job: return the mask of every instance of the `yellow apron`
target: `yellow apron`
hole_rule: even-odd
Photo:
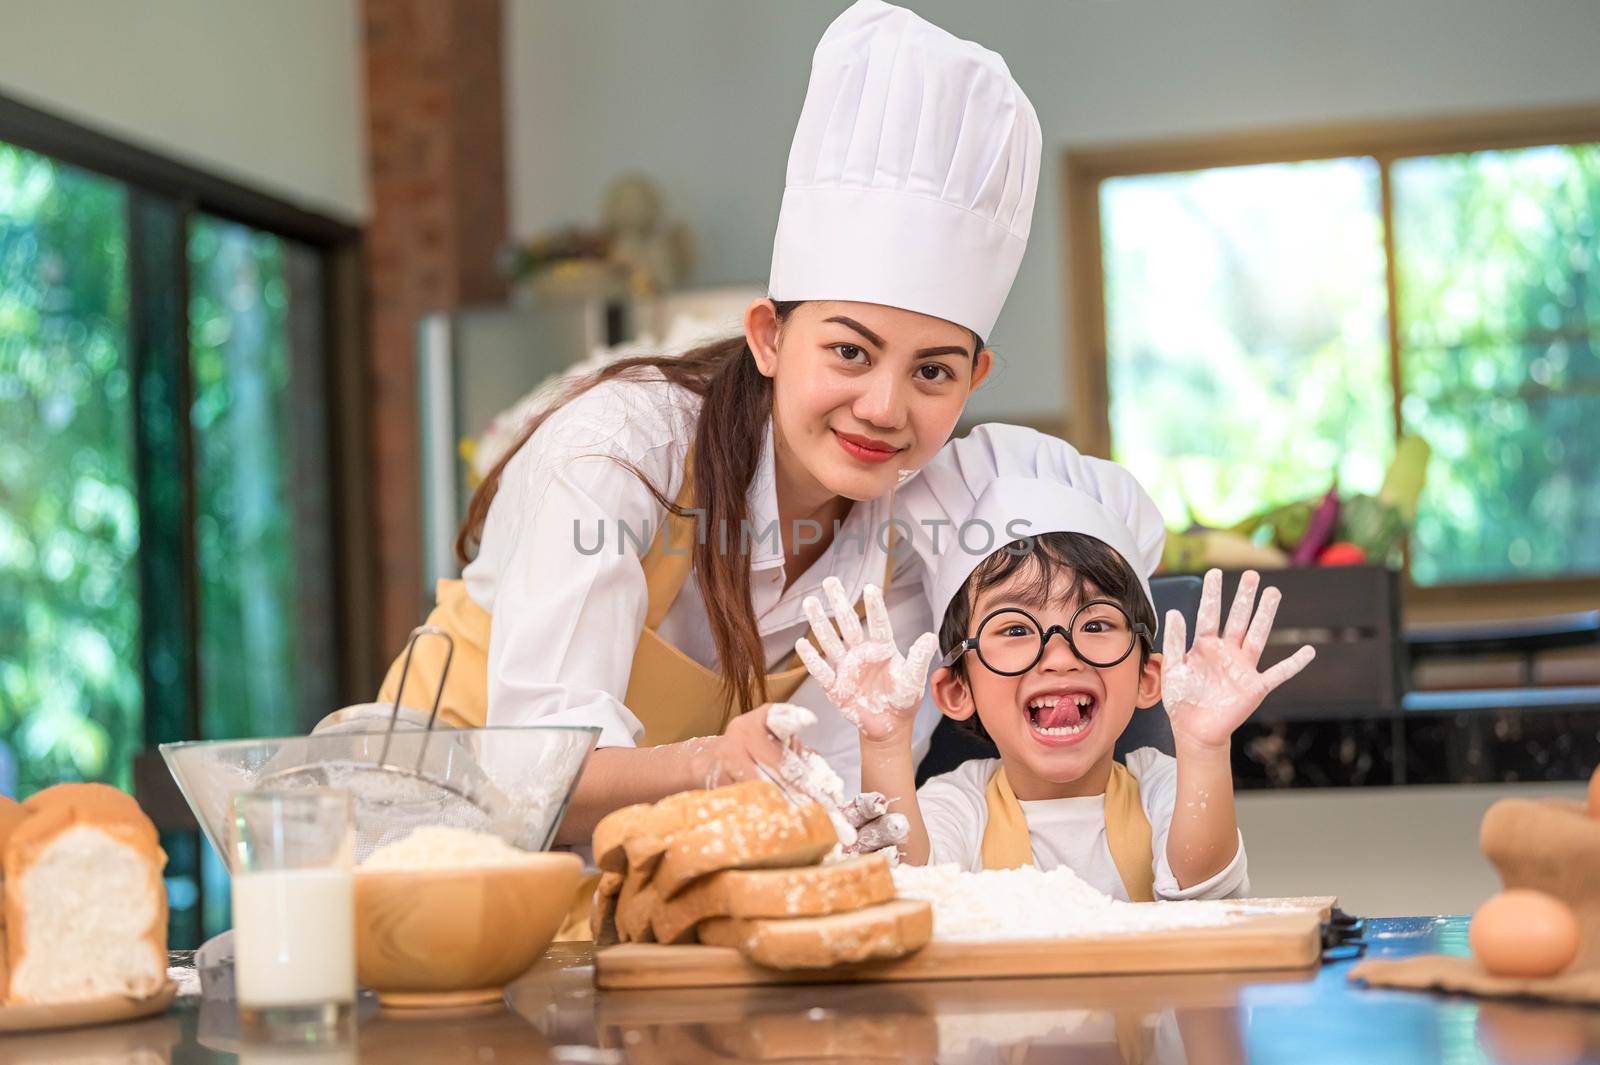
[[[668,513],[641,562],[648,590],[648,605],[623,702],[644,726],[640,746],[664,745],[697,737],[721,735],[735,713],[726,695],[721,674],[700,664],[660,636],[657,629],[689,577],[696,526],[694,518]],[[435,607],[425,623],[446,630],[454,640],[454,653],[440,702],[440,721],[459,728],[483,727],[487,714],[488,653],[492,616],[467,595],[463,580],[439,581]],[[429,707],[444,670],[446,649],[442,641],[418,640],[405,685],[413,706]],[[766,675],[767,700],[777,702],[790,698],[809,674],[792,651],[784,668]],[[588,938],[588,903],[599,877],[594,873],[581,887],[577,903],[557,938]],[[403,653],[391,664],[378,696],[379,702],[394,702],[404,660]],[[688,461],[675,503],[686,510],[694,507],[692,468]],[[893,564],[894,529],[891,525],[883,588],[887,588]]]
[[[1122,763],[1114,762],[1104,799],[1108,848],[1131,901],[1140,902],[1154,901],[1153,847],[1151,826],[1141,804],[1138,781]],[[1030,838],[1022,809],[1001,766],[996,769],[985,789],[987,820],[981,847],[983,869],[1011,869],[1034,864]]]

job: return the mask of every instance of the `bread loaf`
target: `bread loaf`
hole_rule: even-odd
[[[0,855],[3,855],[5,846],[15,828],[31,814],[23,805],[8,797],[0,796]],[[9,960],[6,943],[3,901],[0,901],[0,1003],[8,996],[9,975]],[[3,900],[4,878],[3,865],[0,865],[0,900]]]
[[[612,811],[598,822],[592,834],[592,850],[597,867],[604,872],[620,874],[626,870],[626,860],[623,847],[627,837],[638,831],[652,809],[651,804],[635,804]]]
[[[926,945],[932,933],[932,907],[926,900],[899,899],[846,913],[819,917],[766,919],[711,918],[697,928],[701,943],[735,948],[753,962],[777,969],[821,969],[843,964],[903,957]]]
[[[672,899],[658,905],[651,917],[655,940],[662,943],[692,942],[696,924],[712,917],[765,918],[817,916],[846,912],[889,901],[895,896],[895,888],[887,857],[881,854],[860,856],[833,864],[769,870],[732,870],[710,875],[690,885]]]
[[[790,802],[776,786],[762,780],[711,791],[680,794],[650,807],[630,807],[616,812],[595,828],[595,853],[605,869],[593,906],[593,922],[601,947],[616,942],[706,943],[735,947],[757,963],[779,968],[816,968],[903,956],[923,947],[932,935],[932,910],[925,901],[897,900],[887,855],[873,854],[825,866],[818,864],[839,839],[825,805]]]
[[[615,926],[619,939],[624,942],[642,941],[650,931],[650,913],[659,898],[651,884],[650,867],[630,865],[628,872],[624,875],[621,888],[618,893],[614,915]]]
[[[803,866],[816,863],[836,845],[838,837],[827,811],[816,802],[792,806],[773,789],[773,798],[746,806],[671,835],[651,879],[661,898],[670,899],[698,877],[723,870]]]
[[[594,856],[598,867],[605,871],[624,872],[631,865],[647,863],[659,855],[664,838],[691,826],[748,806],[784,801],[775,786],[763,780],[753,780],[709,790],[694,790],[671,795],[654,804],[638,804],[613,811],[598,823],[592,836]]]
[[[601,873],[591,906],[590,928],[597,947],[609,946],[620,941],[615,922],[617,899],[624,879],[621,873],[607,871]]]
[[[47,789],[21,804],[26,816],[13,827],[0,853],[5,885],[4,918],[10,974],[8,1001],[29,1004],[61,1003],[118,995],[141,997],[156,993],[166,981],[166,895],[162,872],[166,863],[155,828],[131,797],[105,785],[73,784]]]

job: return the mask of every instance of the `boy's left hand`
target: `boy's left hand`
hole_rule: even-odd
[[[1180,611],[1168,611],[1163,644],[1162,697],[1176,739],[1213,747],[1227,747],[1233,731],[1255,711],[1267,694],[1298,673],[1315,658],[1315,649],[1308,644],[1264,672],[1256,672],[1281,598],[1278,588],[1267,588],[1252,619],[1260,576],[1252,570],[1242,574],[1225,629],[1219,633],[1222,574],[1214,568],[1205,575],[1193,646],[1185,652],[1186,626]]]

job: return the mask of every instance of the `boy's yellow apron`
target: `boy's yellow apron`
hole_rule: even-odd
[[[1138,781],[1122,763],[1114,762],[1105,797],[1105,814],[1108,848],[1130,899],[1135,902],[1154,901],[1153,884],[1154,880],[1152,831],[1140,800]],[[996,769],[985,789],[987,821],[982,842],[981,855],[984,869],[1012,869],[1034,864],[1030,838],[1023,812],[1001,766]]]
[[[725,695],[721,675],[699,663],[661,637],[657,630],[690,574],[695,519],[669,513],[641,561],[648,590],[647,616],[637,644],[624,703],[645,728],[640,746],[669,744],[697,737],[721,735],[735,714]],[[484,727],[487,713],[488,652],[492,617],[468,596],[463,581],[439,581],[435,606],[426,623],[448,631],[454,641],[454,654],[440,701],[440,720],[457,728]],[[429,707],[443,672],[446,653],[441,641],[421,640],[415,648],[405,686],[414,706]],[[809,674],[793,652],[782,669],[765,675],[768,701],[789,699]],[[598,874],[588,878],[558,939],[588,938],[588,906]],[[377,697],[380,702],[395,701],[404,654],[393,661]],[[683,482],[674,502],[681,508],[694,508],[692,465],[686,460]],[[888,588],[895,543],[892,524],[883,587]]]

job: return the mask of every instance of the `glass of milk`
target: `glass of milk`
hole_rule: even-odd
[[[253,791],[236,793],[232,799],[232,892],[236,995],[243,1035],[297,1043],[321,1043],[342,1039],[351,1025],[356,991],[353,861],[354,841],[349,793],[332,789],[299,789],[291,791]]]

